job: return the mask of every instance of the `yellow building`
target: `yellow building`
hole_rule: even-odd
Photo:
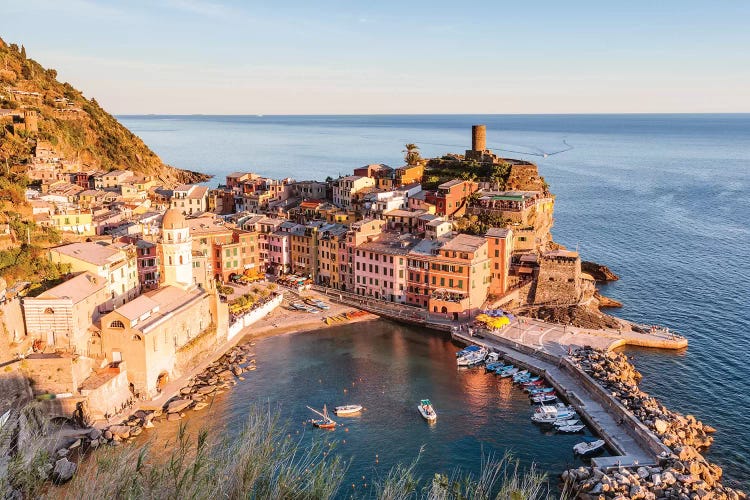
[[[97,233],[93,224],[92,214],[84,212],[67,212],[50,215],[52,226],[63,232],[67,232],[85,236],[92,236]]]

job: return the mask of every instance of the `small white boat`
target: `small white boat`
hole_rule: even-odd
[[[427,421],[431,422],[436,421],[437,415],[429,399],[423,399],[418,406],[418,409],[420,413]]]
[[[602,449],[605,445],[605,441],[601,440],[597,440],[592,442],[582,442],[577,444],[573,446],[573,451],[577,454],[583,456],[592,454]]]
[[[563,433],[577,433],[582,431],[585,429],[585,425],[581,424],[577,425],[569,425],[556,427],[556,432]]]
[[[465,355],[458,358],[457,361],[458,366],[474,366],[479,364],[483,362],[487,356],[488,352],[486,348],[482,348],[478,351],[471,352]]]
[[[559,419],[552,424],[556,427],[568,426],[577,425],[581,424],[579,423],[581,422],[577,419]]]
[[[495,352],[490,352],[487,356],[485,360],[486,364],[494,363],[498,361],[499,359],[499,353]]]
[[[355,414],[361,411],[363,407],[360,405],[345,405],[341,406],[334,407],[334,412],[339,416],[345,416]]]
[[[499,376],[503,378],[507,378],[511,377],[517,373],[518,373],[519,369],[514,367],[508,370],[504,371]]]

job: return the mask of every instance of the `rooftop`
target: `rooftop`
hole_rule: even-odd
[[[501,228],[493,228],[495,227],[488,229],[486,233],[485,232],[485,236],[489,237],[498,238],[503,238],[507,237],[507,236],[510,231],[509,229]]]
[[[444,250],[463,252],[476,252],[481,246],[487,244],[484,237],[465,234],[458,234],[458,235],[449,240],[442,248]]]
[[[97,266],[101,266],[116,262],[122,257],[122,251],[113,247],[93,242],[84,242],[80,243],[74,243],[54,248],[51,251],[93,264]]]
[[[40,294],[36,299],[49,299],[70,298],[74,304],[79,302],[94,294],[107,286],[107,280],[88,272],[84,272],[67,281]]]

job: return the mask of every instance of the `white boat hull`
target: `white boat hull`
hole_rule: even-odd
[[[429,421],[431,422],[436,420],[437,416],[436,412],[434,410],[430,413],[427,413],[422,406],[423,405],[418,405],[418,410],[425,420]]]
[[[594,453],[600,450],[604,447],[605,443],[603,440],[598,440],[590,443],[582,442],[584,443],[579,443],[573,446],[573,450],[576,454],[581,455],[586,455]]]
[[[362,409],[362,405],[347,405],[345,406],[335,407],[334,411],[336,415],[341,416],[351,415],[359,413]]]

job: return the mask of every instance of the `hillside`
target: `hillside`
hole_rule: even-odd
[[[46,69],[32,59],[27,58],[25,49],[14,44],[7,44],[0,39],[0,155],[0,161],[6,166],[3,173],[7,174],[10,167],[25,163],[32,153],[36,140],[49,141],[56,152],[68,159],[78,161],[83,168],[103,170],[126,169],[158,177],[166,186],[186,182],[201,182],[209,177],[199,173],[181,170],[168,166],[136,136],[100,107],[94,99],[86,99],[83,94],[68,83],[58,82],[56,69]]]
[[[0,276],[10,284],[20,280],[47,285],[56,283],[64,274],[64,270],[50,264],[43,258],[45,248],[60,242],[61,234],[54,227],[38,225],[34,221],[31,209],[25,198],[25,190],[30,182],[27,175],[37,143],[43,143],[53,151],[54,156],[72,164],[72,171],[105,171],[126,169],[153,177],[166,188],[180,184],[206,181],[209,176],[168,166],[136,136],[100,107],[94,99],[88,99],[70,84],[58,82],[55,69],[46,69],[34,60],[27,58],[25,49],[14,44],[7,44],[0,38]]]

